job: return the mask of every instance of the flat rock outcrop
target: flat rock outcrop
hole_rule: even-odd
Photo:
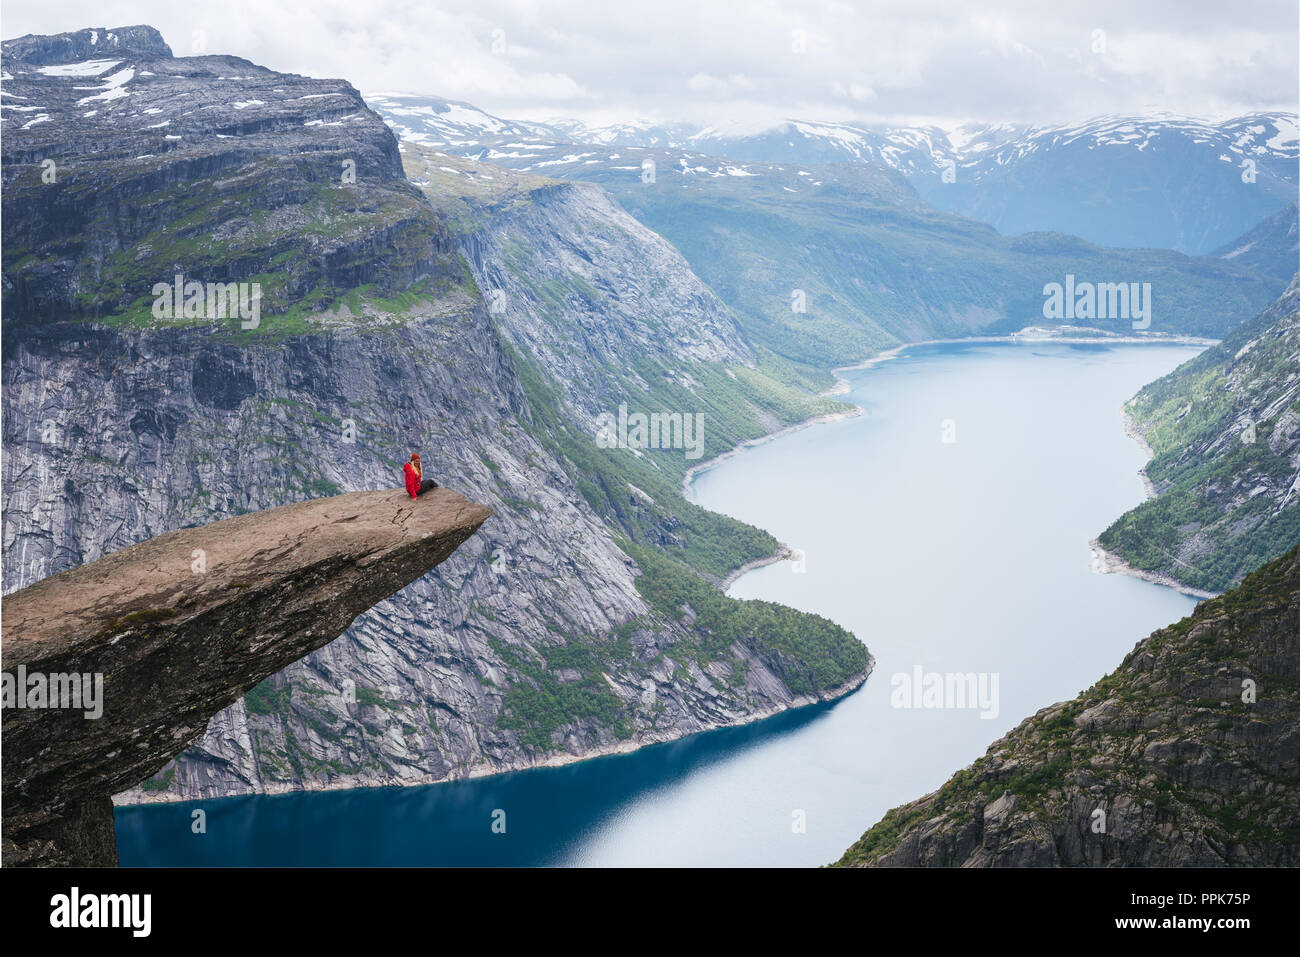
[[[97,717],[87,717],[85,707],[6,707],[4,714],[4,864],[115,864],[111,795],[144,780],[203,735],[210,719],[264,679],[340,635],[357,616],[439,565],[493,513],[441,487],[414,501],[402,490],[359,492],[301,502],[164,534],[36,583],[4,599],[4,666],[25,702],[35,676],[103,676]]]

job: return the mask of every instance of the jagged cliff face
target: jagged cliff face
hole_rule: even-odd
[[[161,532],[333,492],[396,487],[408,452],[421,450],[427,474],[496,510],[491,524],[435,571],[365,614],[341,638],[267,681],[213,719],[200,743],[124,799],[148,800],[296,789],[430,782],[631,748],[844,693],[866,678],[870,659],[851,635],[832,634],[836,656],[801,650],[797,612],[776,644],[748,625],[707,634],[690,605],[645,599],[625,535],[646,546],[682,545],[678,518],[629,486],[612,458],[593,458],[601,474],[579,473],[571,456],[594,454],[588,417],[621,395],[644,394],[644,370],[672,370],[714,403],[688,370],[730,383],[724,363],[744,372],[753,358],[726,311],[664,242],[621,215],[596,188],[565,188],[509,212],[491,200],[461,203],[472,224],[435,209],[399,174],[395,142],[370,114],[340,116],[334,99],[345,84],[285,77],[225,57],[167,60],[147,60],[152,123],[173,123],[215,98],[230,116],[225,75],[259,85],[229,94],[264,101],[265,122],[222,128],[236,154],[246,137],[261,156],[309,154],[331,172],[339,157],[374,150],[367,186],[326,207],[277,193],[280,174],[258,167],[240,173],[250,198],[266,187],[287,232],[222,245],[227,174],[198,163],[174,167],[176,194],[195,197],[194,217],[150,233],[105,219],[96,248],[171,250],[158,281],[194,261],[290,272],[278,289],[306,289],[305,298],[248,331],[233,322],[148,322],[120,276],[84,311],[108,317],[90,325],[59,297],[100,268],[77,231],[44,222],[38,202],[17,189],[15,241],[32,244],[35,259],[7,264],[4,350],[4,568],[7,589],[17,588]],[[711,450],[760,431],[765,412],[738,398],[743,414],[711,434]],[[719,571],[775,546],[764,534],[748,529],[737,551],[717,558]],[[36,156],[29,133],[5,121],[5,159]],[[145,149],[97,127],[93,134],[114,156]],[[681,472],[642,462],[647,479],[676,487]],[[100,179],[97,204],[125,203],[114,180]],[[504,312],[483,297],[497,287],[507,292]],[[339,691],[354,681],[358,704],[348,705]],[[405,212],[395,219],[384,214],[391,196]],[[87,150],[75,125],[62,136]],[[5,185],[6,256],[11,192]],[[580,305],[584,282],[599,298]],[[140,135],[125,117],[123,138]]]
[[[1278,302],[1223,341],[1142,390],[1126,407],[1136,428],[1154,452],[1146,471],[1154,498],[1125,514],[1100,536],[1100,542],[1139,569],[1191,587],[1219,591],[1239,583],[1248,572],[1300,542],[1300,277],[1298,273]]]
[[[658,364],[657,372],[704,362],[754,367],[756,358],[732,314],[671,245],[626,213],[602,189],[588,184],[553,180],[470,161],[411,144],[401,146],[407,174],[439,212],[456,224],[457,244],[511,343],[539,364],[562,389],[570,408],[591,417],[650,389],[644,378],[649,363]]]
[[[838,863],[851,866],[1296,866],[1300,859],[1300,792],[1296,788],[1300,757],[1300,546],[1249,576],[1240,588],[1200,605],[1191,616],[1140,641],[1118,669],[1076,699],[1043,709],[990,747],[988,753],[933,794],[889,812]]]

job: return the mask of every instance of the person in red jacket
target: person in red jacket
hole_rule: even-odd
[[[431,489],[438,487],[434,479],[422,479],[422,468],[419,453],[412,453],[410,459],[404,466],[403,470],[406,489],[412,498],[416,497]]]

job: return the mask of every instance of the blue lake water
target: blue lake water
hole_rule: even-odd
[[[766,528],[804,557],[747,573],[729,591],[738,598],[767,598],[830,617],[864,639],[878,663],[865,686],[841,701],[616,757],[442,785],[244,798],[116,809],[118,849],[123,865],[820,865],[835,859],[889,808],[931,791],[1035,710],[1078,693],[1116,666],[1140,637],[1191,612],[1195,601],[1168,588],[1091,570],[1088,541],[1144,495],[1138,473],[1145,455],[1122,431],[1122,401],[1199,351],[1178,345],[1080,345],[1034,343],[915,347],[875,367],[846,373],[863,416],[799,430],[750,449],[697,476],[694,488],[699,503]],[[891,678],[932,673],[975,673],[997,683],[996,710],[891,706]],[[207,833],[191,833],[192,811],[205,810]],[[496,811],[504,812],[505,834],[492,831]]]

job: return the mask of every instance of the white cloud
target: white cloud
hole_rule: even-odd
[[[160,29],[178,55],[188,55],[195,30],[202,30],[208,52],[238,55],[278,70],[346,78],[359,88],[401,90],[465,100],[498,115],[530,120],[569,114],[588,120],[633,116],[707,124],[771,122],[789,116],[845,121],[979,120],[995,122],[1063,122],[1103,113],[1147,111],[1223,115],[1259,109],[1297,109],[1297,5],[1289,0],[1164,0],[1092,0],[1070,4],[1004,0],[877,0],[865,6],[834,0],[771,0],[763,5],[732,0],[659,0],[654,4],[531,0],[446,0],[434,7],[418,0],[317,0],[310,4],[273,0],[63,0],[5,9],[5,36],[149,22]],[[1105,31],[1105,53],[1092,50],[1093,30]],[[806,37],[803,53],[791,41],[795,29]]]
[[[844,84],[836,80],[832,85],[832,91],[836,97],[847,97],[858,102],[868,102],[877,98],[875,90],[868,86],[857,83]]]
[[[703,93],[718,97],[726,97],[738,94],[748,94],[755,90],[755,83],[748,77],[738,74],[732,74],[724,78],[717,77],[704,73],[697,73],[688,80],[688,88],[694,92]]]

